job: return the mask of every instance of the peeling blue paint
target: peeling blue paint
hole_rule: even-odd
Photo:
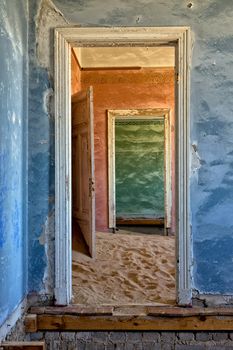
[[[23,0],[13,0],[11,1],[1,0],[0,11],[0,38],[1,56],[0,79],[0,92],[1,96],[0,103],[0,215],[0,325],[4,322],[5,318],[14,310],[24,297],[27,291],[27,236],[26,213],[27,197],[26,184],[27,180],[26,160],[25,156],[27,153],[27,95],[28,83],[27,60],[27,25],[28,21],[27,8],[27,3]]]
[[[29,291],[38,291],[43,289],[43,280],[46,268],[48,263],[45,252],[45,247],[39,243],[39,239],[43,232],[45,223],[49,215],[54,209],[54,188],[55,184],[54,155],[54,118],[49,112],[49,106],[44,106],[44,98],[46,91],[53,91],[53,87],[51,78],[47,69],[39,66],[36,55],[36,45],[35,16],[37,15],[39,2],[34,0],[29,2],[30,22],[29,47],[30,56],[29,61],[29,72],[30,76],[29,89],[29,122],[28,126],[29,130],[29,136],[28,143],[29,149],[28,158],[29,164],[28,185],[29,207],[28,211],[29,219],[29,260],[28,285]],[[47,140],[47,142],[41,142],[41,140]]]

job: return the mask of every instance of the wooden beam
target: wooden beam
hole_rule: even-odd
[[[87,316],[61,315],[38,315],[38,330],[41,331],[49,330],[58,331],[91,331],[99,330],[106,331],[110,330],[121,331],[119,330],[142,331],[148,330],[155,331],[233,331],[233,316],[192,316],[188,317],[148,316],[144,317],[138,316]]]
[[[19,341],[15,342],[7,341],[6,342],[2,342],[0,345],[0,348],[3,348],[9,350],[17,349],[28,350],[45,350],[45,345],[44,341],[33,341],[29,342]]]
[[[103,315],[108,315],[108,316],[113,314],[113,306],[107,306],[97,307],[81,305],[69,305],[71,306],[59,307],[60,306],[55,307],[51,306],[52,307],[31,307],[30,312],[33,314],[38,314],[36,315],[45,314],[49,314],[54,315],[52,314],[59,315],[73,315],[71,314],[78,315],[83,315],[96,316],[100,315],[105,316]]]
[[[138,306],[131,305],[125,306],[111,306],[94,308],[77,305],[79,306],[33,308],[30,310],[38,314],[29,315],[25,324],[26,331],[30,332],[51,330],[64,331],[118,330],[135,330],[141,331],[145,330],[162,331],[233,331],[233,308],[184,308],[174,307]],[[35,317],[38,321],[35,323]],[[94,312],[97,310],[98,314]],[[37,327],[35,331],[35,324]]]
[[[29,314],[25,316],[24,322],[25,328],[26,328],[28,332],[36,332],[37,330],[37,315],[35,314]]]
[[[157,306],[153,304],[135,304],[113,305],[91,306],[80,304],[65,306],[60,306],[30,307],[30,313],[26,317],[28,321],[32,320],[35,324],[36,321],[34,321],[37,315],[45,314],[54,315],[75,315],[82,316],[80,315],[101,316],[107,316],[119,314],[120,309],[123,316],[127,314],[131,311],[130,315],[139,316],[138,310],[142,310],[148,316],[156,316],[161,317],[165,316],[170,317],[178,317],[205,316],[233,316],[233,307],[224,307],[208,308],[198,307],[188,308],[173,306]]]

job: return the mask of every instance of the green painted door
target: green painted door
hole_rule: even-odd
[[[164,119],[146,120],[139,120],[116,120],[115,129],[115,158],[116,180],[116,214],[117,218],[150,218],[155,219],[160,218],[164,218],[164,133]]]

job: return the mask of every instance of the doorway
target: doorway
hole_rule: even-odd
[[[175,121],[174,106],[174,48],[166,48],[108,48],[73,48],[72,53],[72,82],[79,76],[79,84],[72,84],[72,149],[73,161],[72,165],[73,191],[73,226],[75,226],[73,233],[73,302],[91,305],[151,303],[155,305],[175,304],[175,237],[163,237],[167,231],[163,230],[165,214],[165,194],[169,188],[165,186],[165,174],[170,181],[169,171],[171,160],[170,156],[175,150],[174,139]],[[107,188],[110,177],[108,169],[111,162],[111,156],[106,167],[106,153],[114,154],[115,178],[112,182],[116,198],[116,224],[114,236],[109,229],[107,213],[112,211],[112,205],[108,199]],[[173,129],[172,136],[172,152],[169,151],[170,138],[169,115],[171,115]],[[137,109],[112,110],[116,105],[120,108],[128,106],[145,107]],[[80,249],[82,237],[89,252],[85,254]],[[115,119],[114,132],[106,134]],[[95,184],[92,192],[88,186],[88,180]],[[95,196],[95,213],[90,203]],[[163,56],[163,66],[157,62]],[[90,170],[95,164],[95,174]],[[135,233],[135,224],[140,231]],[[171,108],[149,108],[154,106]],[[130,60],[125,59],[130,55]]]
[[[176,94],[177,126],[177,148],[176,153],[178,165],[177,170],[176,184],[178,196],[177,201],[177,214],[176,218],[178,238],[177,253],[178,260],[177,271],[177,282],[178,292],[177,299],[180,305],[189,304],[191,299],[190,278],[190,255],[188,250],[189,244],[189,206],[188,195],[189,189],[188,182],[189,162],[188,158],[189,140],[189,129],[188,125],[189,115],[189,73],[188,69],[189,55],[189,28],[70,28],[56,30],[55,90],[56,138],[56,241],[56,287],[55,291],[57,304],[68,304],[71,298],[71,184],[69,180],[71,176],[71,113],[69,104],[70,96],[70,74],[69,70],[70,52],[70,44],[79,46],[86,45],[100,46],[104,45],[108,46],[115,45],[155,45],[174,45],[176,49],[176,65],[177,75]]]
[[[170,109],[155,109],[121,110],[108,110],[108,147],[109,201],[109,227],[113,229],[120,225],[129,225],[152,226],[152,231],[154,226],[164,227],[164,235],[169,234],[171,226],[172,188],[171,166],[175,164],[171,160],[171,138]],[[176,230],[173,226],[173,234]],[[175,192],[173,188],[173,197]]]

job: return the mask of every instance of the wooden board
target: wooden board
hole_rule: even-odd
[[[23,342],[24,341],[18,342],[12,342],[8,341],[10,342],[3,342],[0,344],[0,348],[2,348],[8,350],[21,350],[19,349],[26,350],[45,350],[45,344],[43,341],[39,341]]]
[[[203,331],[216,331],[223,330],[233,331],[233,316],[202,316],[180,317],[173,317],[161,316],[163,317],[155,316],[157,317],[149,316],[145,317],[139,316],[110,316],[112,317],[93,316],[56,315],[38,315],[38,331],[49,330],[70,331],[74,331],[78,330],[82,331],[99,330],[132,330],[137,331],[135,330],[174,331],[196,331],[194,330]]]
[[[84,306],[78,306],[72,306],[61,308],[50,307],[38,308],[32,308],[32,312],[37,312],[37,331],[52,330],[66,331],[87,330],[132,330],[177,331],[233,331],[233,308],[189,308],[169,307],[145,306],[141,305],[137,306],[132,305],[124,306],[116,306],[100,307],[94,315],[94,307],[91,314],[91,307],[86,307],[86,313]],[[26,331],[31,332],[28,321],[26,324]],[[113,313],[107,315],[106,312]]]
[[[78,223],[88,247],[91,255],[93,258],[95,255],[95,198],[94,175],[94,138],[93,115],[93,91],[91,87],[85,91],[81,91],[72,96],[72,175],[73,211],[73,216]]]
[[[112,315],[113,311],[113,306],[104,306],[100,307],[96,306],[96,307],[91,306],[79,305],[69,305],[71,306],[57,307],[52,307],[54,306],[48,307],[32,307],[30,310],[31,313],[35,315],[46,314],[55,314],[53,315],[59,314],[63,314],[67,315],[71,314],[78,315]]]
[[[29,332],[36,332],[37,330],[37,315],[35,314],[28,314],[24,321],[25,327],[28,331]]]

